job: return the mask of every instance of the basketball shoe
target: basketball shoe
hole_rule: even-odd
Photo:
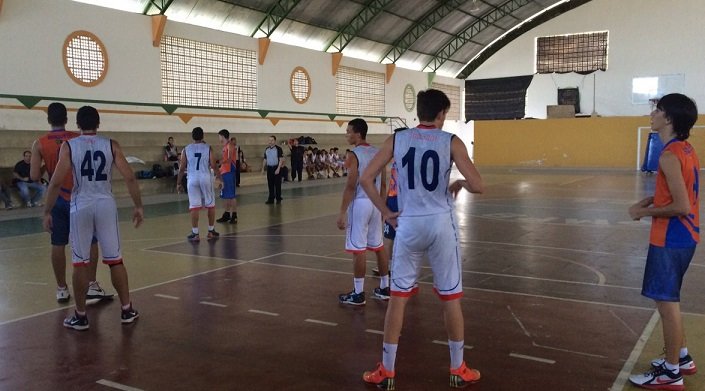
[[[680,373],[676,374],[666,368],[665,365],[661,365],[642,374],[633,375],[629,377],[629,381],[635,385],[644,388],[660,390],[680,391],[685,389],[682,375]]]
[[[480,380],[481,376],[480,372],[478,370],[472,369],[466,366],[464,361],[461,366],[455,369],[450,368],[450,388],[463,388],[467,386]]]
[[[360,306],[366,304],[365,296],[365,292],[357,293],[353,290],[351,292],[342,294],[339,295],[339,302],[342,304],[347,304]]]
[[[692,375],[696,373],[697,369],[693,359],[689,354],[685,356],[680,358],[679,361],[679,370],[682,375]],[[657,368],[665,364],[665,358],[658,358],[651,361],[652,368]]]
[[[367,371],[363,373],[363,380],[368,383],[375,384],[379,388],[383,390],[395,390],[395,375],[394,371],[389,371],[384,367],[382,363],[378,363],[378,367],[372,371]]]

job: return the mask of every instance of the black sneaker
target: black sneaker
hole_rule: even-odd
[[[122,310],[121,313],[121,323],[125,324],[134,322],[139,316],[139,314],[130,304],[130,308],[126,310]]]
[[[390,298],[390,291],[389,287],[383,288],[378,287],[374,289],[374,297],[381,300],[389,300]]]
[[[228,212],[224,212],[221,218],[217,219],[216,222],[223,223],[228,222],[230,219],[230,213]]]
[[[207,239],[210,240],[219,238],[220,234],[214,229],[213,230],[209,230],[207,235]]]
[[[267,204],[272,204],[275,202],[272,200],[268,200],[264,203]]]
[[[197,233],[193,233],[193,232],[187,236],[187,240],[188,240],[192,242],[196,242],[200,241],[200,235]]]
[[[282,199],[281,198],[276,200],[276,204],[281,204]]]
[[[230,220],[229,221],[230,224],[236,224],[238,220],[238,217],[236,212],[234,212],[231,216]]]
[[[365,292],[357,293],[353,290],[351,292],[339,295],[339,302],[342,304],[347,304],[360,306],[366,304],[365,296]]]
[[[70,317],[65,319],[63,322],[64,327],[71,328],[75,330],[83,331],[89,329],[89,325],[88,321],[87,316],[81,316],[74,311],[74,315]]]

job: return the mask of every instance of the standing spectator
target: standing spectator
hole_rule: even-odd
[[[430,89],[417,93],[417,112],[420,124],[415,128],[396,133],[388,138],[379,152],[372,160],[360,178],[362,187],[383,216],[396,230],[392,268],[391,298],[386,312],[381,362],[376,369],[363,373],[363,380],[385,389],[394,389],[396,352],[402,328],[405,308],[409,298],[419,290],[417,282],[425,254],[433,272],[433,286],[442,303],[450,356],[450,387],[461,388],[480,380],[480,372],[466,366],[464,359],[464,322],[461,304],[463,294],[462,269],[452,199],[463,187],[474,194],[483,192],[483,184],[479,173],[468,156],[466,147],[460,139],[442,129],[451,102],[442,91]],[[391,212],[377,190],[375,178],[392,158],[397,165],[397,183],[399,212]],[[454,162],[465,179],[449,183],[451,168]],[[354,175],[350,169],[348,175]]]
[[[14,206],[11,200],[11,196],[9,192],[9,187],[5,185],[6,184],[0,182],[0,199],[5,205],[5,210],[9,210],[13,209]]]
[[[87,330],[89,325],[86,309],[86,294],[88,287],[88,267],[92,238],[97,237],[100,245],[104,263],[110,266],[111,280],[118,294],[121,304],[121,324],[133,323],[139,317],[139,313],[132,307],[130,296],[127,271],[123,263],[118,225],[118,213],[115,200],[111,190],[111,181],[113,168],[117,169],[123,176],[134,205],[132,220],[136,228],[142,224],[144,214],[139,187],[134,174],[117,141],[96,134],[100,123],[98,111],[91,106],[84,106],[77,111],[77,123],[82,135],[68,141],[61,146],[59,160],[49,186],[47,201],[44,211],[43,226],[50,233],[53,228],[52,210],[59,195],[60,188],[66,176],[72,171],[80,175],[74,176],[74,185],[71,198],[70,237],[72,250],[73,282],[76,308],[73,315],[63,321],[63,326],[77,330]]]
[[[13,183],[18,189],[24,204],[28,207],[41,206],[41,201],[46,187],[39,181],[35,182],[30,178],[31,159],[32,155],[31,151],[27,150],[23,152],[23,159],[16,164],[13,171]],[[34,190],[35,194],[30,198],[30,189]]]
[[[668,94],[659,100],[651,115],[651,125],[665,145],[660,155],[654,195],[643,199],[629,208],[629,214],[635,221],[651,215],[651,229],[641,294],[655,301],[661,319],[665,357],[655,359],[650,362],[651,369],[645,373],[629,376],[630,382],[640,387],[667,390],[684,390],[683,375],[696,374],[696,366],[688,351],[680,306],[680,292],[684,276],[690,264],[699,241],[699,182],[700,164],[694,148],[687,140],[698,117],[698,111],[694,101],[682,94]]]
[[[168,137],[168,139],[167,143],[164,148],[164,161],[171,161],[175,162],[179,161],[178,153],[178,148],[175,146],[173,137]]]
[[[276,204],[280,204],[282,200],[281,193],[281,183],[282,179],[280,173],[281,168],[284,164],[283,149],[276,144],[276,137],[272,134],[269,138],[268,145],[264,152],[263,158],[262,173],[266,171],[268,187],[268,198],[265,204],[273,204],[276,199]]]
[[[240,151],[239,145],[237,143],[237,139],[234,135],[231,138],[231,144],[235,151],[235,183],[236,187],[240,187],[240,176],[241,172]]]
[[[183,150],[181,156],[181,162],[177,178],[177,191],[183,191],[182,180],[184,172],[188,172],[187,190],[189,201],[189,208],[192,226],[192,232],[187,236],[187,240],[196,242],[200,241],[199,230],[199,211],[203,208],[207,208],[208,224],[207,240],[218,239],[219,233],[214,229],[215,217],[215,200],[211,169],[217,170],[211,146],[203,141],[204,132],[202,128],[197,127],[192,130],[192,137],[194,143],[187,145]]]
[[[53,225],[50,239],[52,247],[51,252],[51,262],[57,285],[56,298],[58,302],[67,302],[70,297],[66,279],[66,259],[65,248],[69,241],[70,219],[70,207],[71,195],[74,184],[72,173],[68,173],[60,187],[60,192],[55,204],[51,211]],[[54,174],[58,163],[60,149],[63,143],[73,138],[78,137],[79,133],[66,131],[65,126],[67,122],[67,109],[62,103],[54,102],[49,105],[47,111],[47,119],[52,130],[38,139],[33,143],[30,170],[31,179],[39,180],[42,174],[42,169],[46,169],[50,180]],[[112,298],[113,294],[107,294],[100,286],[96,278],[98,259],[99,254],[97,243],[93,241],[90,251],[90,263],[88,267],[88,273],[89,281],[87,295],[88,299]]]
[[[304,156],[305,150],[303,146],[300,146],[297,138],[294,138],[289,145],[291,152],[291,175],[292,181],[295,181],[298,176],[298,182],[301,182],[304,165]]]
[[[237,223],[237,206],[235,178],[235,174],[236,164],[235,165],[236,155],[233,146],[230,141],[230,132],[226,129],[219,130],[219,139],[222,146],[222,158],[220,161],[220,172],[222,180],[221,199],[223,199],[225,204],[224,207],[225,211],[221,217],[215,221],[222,223],[229,222],[231,225]]]
[[[382,220],[380,211],[374,206],[367,195],[358,182],[359,173],[363,172],[379,149],[372,146],[365,141],[368,128],[367,124],[362,118],[357,118],[350,121],[346,130],[346,138],[349,144],[354,145],[354,149],[347,157],[346,164],[349,169],[349,174],[343,194],[337,225],[339,229],[346,229],[346,237],[345,252],[352,253],[353,263],[353,290],[339,295],[339,302],[343,304],[356,305],[362,305],[366,303],[364,288],[364,284],[366,272],[366,251],[370,250],[375,253],[380,274],[380,286],[374,289],[373,296],[379,299],[386,300],[390,297],[388,263],[382,240]],[[376,190],[382,194],[386,194],[386,172],[375,177]]]

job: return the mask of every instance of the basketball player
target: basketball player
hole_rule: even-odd
[[[686,141],[698,117],[698,111],[694,101],[682,94],[668,94],[659,100],[651,115],[651,128],[658,132],[661,140],[665,145],[660,155],[654,196],[645,198],[630,207],[629,214],[635,220],[651,215],[650,243],[647,256],[641,294],[654,300],[662,321],[665,357],[651,361],[651,369],[645,373],[630,376],[630,382],[644,388],[667,390],[684,390],[683,375],[696,374],[696,366],[687,349],[680,307],[680,294],[683,278],[689,266],[699,241],[699,161],[693,146]]]
[[[463,359],[464,341],[464,322],[460,300],[463,294],[462,267],[453,208],[453,197],[463,188],[473,193],[482,193],[483,180],[468,156],[464,142],[442,129],[451,102],[442,91],[431,89],[417,93],[417,112],[420,123],[417,127],[399,132],[388,138],[362,175],[360,181],[365,191],[387,221],[396,228],[392,266],[391,298],[386,312],[382,361],[375,370],[363,373],[363,380],[384,389],[394,389],[396,352],[402,327],[405,307],[409,298],[418,291],[417,279],[423,256],[427,255],[434,277],[434,290],[442,301],[450,353],[450,386],[456,388],[463,387],[480,379],[479,371],[467,367]],[[391,212],[377,191],[374,179],[392,158],[396,165],[399,212]],[[453,162],[466,179],[449,184],[449,178]]]
[[[130,298],[127,272],[124,265],[120,248],[117,208],[111,189],[111,182],[113,166],[122,174],[134,204],[133,221],[136,228],[142,223],[144,214],[139,188],[132,170],[126,160],[120,145],[114,140],[96,135],[100,123],[98,111],[91,106],[84,106],[77,111],[77,125],[81,131],[81,135],[64,143],[61,147],[57,166],[48,188],[48,196],[44,211],[43,225],[47,231],[52,232],[53,222],[51,212],[57,200],[61,185],[70,172],[74,172],[74,184],[71,199],[70,237],[73,256],[73,283],[76,306],[74,314],[64,320],[63,326],[77,330],[86,330],[90,327],[86,313],[86,291],[88,287],[88,272],[89,256],[92,238],[96,237],[101,248],[104,263],[110,267],[111,279],[121,302],[121,323],[133,323],[140,315],[133,309]]]
[[[30,167],[30,178],[37,183],[42,178],[42,162],[50,180],[54,174],[58,161],[60,147],[65,141],[77,137],[78,133],[65,130],[67,119],[67,109],[62,103],[54,102],[47,107],[47,118],[52,130],[38,139],[33,143]],[[57,285],[56,298],[59,303],[68,302],[70,295],[66,280],[66,261],[65,248],[69,241],[70,199],[73,186],[73,176],[69,173],[61,186],[59,195],[55,205],[51,212],[54,226],[51,235],[51,261]],[[89,282],[87,294],[87,299],[95,299],[112,298],[113,294],[107,294],[100,286],[96,279],[98,252],[97,242],[91,245],[89,272]]]
[[[183,150],[177,180],[177,191],[181,192],[183,188],[181,183],[185,171],[187,171],[187,183],[189,202],[189,209],[191,217],[192,231],[186,238],[190,241],[198,242],[200,240],[198,223],[200,209],[206,207],[208,219],[208,239],[218,239],[219,233],[214,229],[215,215],[215,200],[211,170],[218,172],[214,157],[210,146],[204,142],[204,132],[202,128],[197,127],[192,130],[192,138],[195,142],[186,146]]]
[[[389,277],[388,262],[382,240],[382,221],[380,212],[376,209],[358,183],[359,173],[363,172],[379,149],[370,145],[366,141],[366,136],[368,129],[367,123],[360,117],[349,121],[346,131],[346,138],[349,144],[355,147],[347,155],[345,164],[348,168],[348,176],[342,199],[337,225],[339,229],[346,229],[346,251],[353,254],[354,275],[353,282],[354,288],[350,293],[339,294],[339,302],[344,304],[357,305],[362,305],[366,303],[364,288],[364,282],[366,271],[366,250],[375,252],[381,278],[379,287],[374,289],[374,297],[384,300],[389,300]],[[386,173],[382,173],[374,178],[373,186],[379,194],[385,194]]]
[[[231,143],[230,136],[230,132],[226,129],[221,129],[218,134],[222,147],[222,158],[220,161],[220,171],[222,182],[221,197],[224,201],[224,207],[225,211],[221,217],[216,222],[235,224],[238,219],[237,213],[236,176],[236,162],[237,158],[236,147]]]

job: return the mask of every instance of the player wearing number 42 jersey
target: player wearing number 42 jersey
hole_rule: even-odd
[[[114,166],[124,178],[135,207],[133,214],[133,222],[137,228],[143,221],[143,208],[139,189],[134,175],[117,141],[97,135],[97,131],[100,121],[97,109],[86,105],[77,111],[77,124],[81,131],[81,135],[63,144],[60,150],[58,164],[49,185],[47,200],[44,212],[44,228],[51,233],[53,226],[51,211],[55,203],[64,179],[72,171],[74,182],[70,207],[70,240],[72,249],[73,281],[76,308],[73,316],[66,318],[63,323],[65,327],[77,330],[87,330],[89,326],[86,310],[86,293],[88,286],[88,265],[92,238],[97,237],[103,256],[103,262],[110,267],[111,279],[122,305],[121,320],[122,324],[134,322],[140,314],[131,307],[127,272],[124,265],[121,252],[116,203],[111,190],[111,179]]]
[[[386,312],[382,361],[375,370],[363,373],[363,380],[391,391],[395,386],[395,368],[396,353],[403,322],[404,310],[410,296],[418,290],[417,280],[424,255],[428,258],[433,274],[433,289],[442,301],[450,354],[450,386],[456,388],[463,387],[480,379],[479,371],[467,367],[463,359],[464,343],[464,323],[460,300],[463,294],[462,275],[462,260],[460,256],[456,222],[453,213],[453,197],[463,188],[473,193],[481,193],[483,189],[482,179],[468,156],[466,147],[461,140],[442,130],[450,104],[448,97],[439,90],[431,89],[419,92],[417,99],[417,112],[420,124],[415,128],[397,132],[387,140],[361,176],[360,183],[372,202],[382,213],[383,218],[396,228],[391,275],[391,298]],[[391,159],[397,167],[397,192],[399,212],[391,212],[375,188],[375,178]],[[465,179],[449,183],[451,167],[454,162]]]
[[[197,127],[192,130],[192,136],[194,143],[188,145],[183,149],[177,180],[177,190],[182,191],[182,180],[185,170],[187,174],[187,183],[189,202],[189,207],[192,225],[192,231],[187,237],[188,241],[196,242],[200,241],[199,230],[199,211],[202,207],[207,209],[208,221],[208,239],[218,239],[219,233],[214,229],[215,217],[215,199],[213,187],[213,177],[211,173],[211,168],[219,175],[211,147],[203,141],[204,133],[203,128]]]

